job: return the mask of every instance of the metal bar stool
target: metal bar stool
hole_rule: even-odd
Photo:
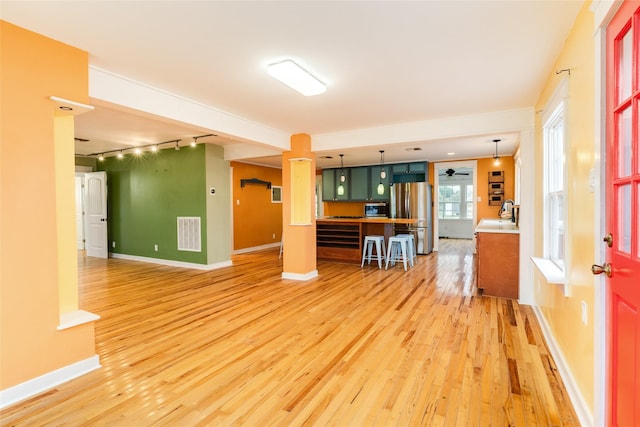
[[[393,267],[397,261],[402,261],[404,266],[404,270],[407,271],[407,263],[409,256],[410,237],[396,235],[389,238],[387,250],[387,258],[386,262],[385,269],[389,269],[388,268],[390,261]],[[410,262],[411,266],[414,263]]]
[[[415,243],[415,239],[413,234],[409,233],[410,234],[398,234],[395,236],[403,237],[407,237],[409,240],[408,246],[407,250],[410,263],[412,267],[415,265],[415,261],[417,261],[417,251]]]
[[[376,252],[376,256],[378,263],[379,268],[382,269],[382,264],[385,259],[385,243],[384,236],[378,235],[367,235],[364,240],[361,267],[362,268],[366,259],[369,265],[371,263],[373,247],[375,243]]]

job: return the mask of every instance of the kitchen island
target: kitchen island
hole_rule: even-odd
[[[417,224],[417,219],[399,219],[368,217],[324,217],[316,219],[317,259],[353,263],[361,263],[364,237],[368,235],[385,235],[385,240],[394,235],[394,224],[413,225]]]
[[[487,295],[517,299],[519,295],[519,229],[516,224],[507,219],[482,219],[476,227],[476,255],[477,288],[483,290],[483,295]]]

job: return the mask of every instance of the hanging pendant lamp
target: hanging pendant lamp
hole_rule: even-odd
[[[384,150],[380,150],[381,159],[380,180],[379,184],[377,188],[377,194],[379,195],[383,195],[384,193],[384,185],[382,181],[386,178],[386,172],[384,168]]]
[[[340,154],[341,165],[340,176],[340,183],[337,189],[337,194],[340,195],[344,195],[344,191],[345,191],[343,183],[347,180],[346,179],[344,174],[343,161],[343,154]]]
[[[500,139],[494,139],[493,141],[495,144],[495,153],[493,157],[494,161],[494,165],[496,165],[496,166],[500,164],[500,159],[498,155],[498,142],[500,142]]]

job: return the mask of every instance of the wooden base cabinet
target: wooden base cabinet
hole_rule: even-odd
[[[477,289],[483,289],[483,295],[511,298],[518,299],[519,295],[519,233],[501,233],[477,232]]]

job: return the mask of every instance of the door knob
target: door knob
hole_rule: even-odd
[[[612,273],[611,266],[608,262],[601,266],[594,264],[591,268],[592,274],[597,275],[604,273],[605,273],[607,277],[611,277]]]
[[[613,245],[613,235],[610,233],[608,233],[603,239],[604,242],[606,242],[608,247],[611,248]]]

